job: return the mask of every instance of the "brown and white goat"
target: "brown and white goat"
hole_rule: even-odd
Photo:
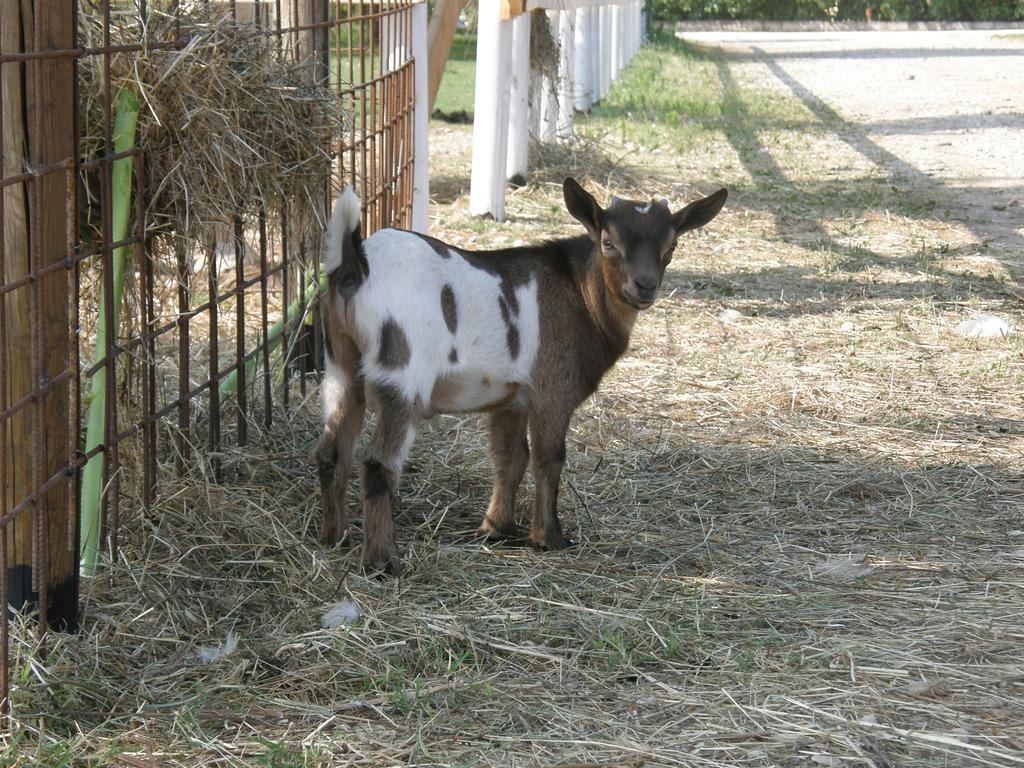
[[[323,505],[322,541],[335,544],[346,530],[345,498],[355,443],[362,429],[367,399],[379,413],[362,470],[364,525],[363,563],[368,569],[397,570],[392,511],[401,472],[419,425],[437,413],[488,411],[495,482],[481,530],[492,537],[512,536],[516,530],[515,497],[531,454],[536,490],[529,541],[546,550],[568,546],[555,511],[568,427],[574,411],[597,388],[602,377],[626,349],[638,312],[652,305],[680,234],[713,220],[727,199],[725,188],[672,213],[666,201],[614,200],[606,210],[571,177],[563,184],[567,210],[582,223],[588,234],[531,246],[483,252],[463,250],[419,234],[386,228],[362,242],[359,229],[359,201],[350,188],[340,196],[328,229],[324,265],[329,287],[322,301],[325,328],[324,433],[317,450]]]

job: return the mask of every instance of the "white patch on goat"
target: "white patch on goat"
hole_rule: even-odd
[[[634,207],[636,211],[641,214],[645,214],[649,213],[652,207],[652,202],[648,202],[647,204],[643,205],[638,205]]]
[[[447,258],[438,258],[432,247],[418,236],[401,230],[384,229],[363,242],[370,275],[349,302],[358,337],[366,340],[361,371],[369,383],[397,388],[406,399],[428,409],[437,380],[447,381],[455,397],[433,407],[440,411],[472,411],[505,398],[509,384],[528,389],[539,346],[539,324],[536,280],[531,281],[514,289],[519,311],[510,313],[519,337],[518,353],[513,360],[507,344],[508,330],[500,309],[501,281],[500,276],[474,266],[455,251]],[[411,354],[407,366],[396,368],[379,365],[380,329],[389,317],[403,330]],[[455,334],[450,333],[442,312],[441,291],[448,284],[455,298]],[[453,347],[458,355],[454,364],[449,357]]]
[[[324,374],[321,386],[321,400],[325,423],[329,420],[340,405],[349,383],[348,376],[340,366],[325,352],[324,357]]]
[[[417,420],[415,418],[413,422],[409,424],[402,444],[398,452],[393,458],[390,463],[390,469],[399,477],[410,452],[417,433]]]
[[[346,186],[336,203],[332,217],[325,234],[324,241],[323,270],[328,274],[340,266],[342,257],[342,240],[338,235],[342,232],[352,232],[360,223],[360,202],[351,186]]]

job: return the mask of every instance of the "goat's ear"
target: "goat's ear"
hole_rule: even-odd
[[[597,241],[600,237],[602,224],[603,212],[594,197],[589,193],[573,178],[567,177],[563,184],[563,191],[566,207],[570,214],[584,225],[593,240]]]
[[[695,201],[673,214],[673,221],[678,234],[703,226],[712,220],[721,210],[728,196],[727,189],[723,188],[713,194]]]

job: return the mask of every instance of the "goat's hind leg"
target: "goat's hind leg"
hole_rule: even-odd
[[[348,371],[334,363],[330,356],[325,356],[325,375],[322,387],[325,415],[324,430],[316,452],[321,488],[322,519],[318,540],[329,545],[334,545],[344,537],[346,530],[346,495],[353,461],[354,445],[363,427],[365,411],[365,396],[363,379],[354,370]]]
[[[524,411],[499,410],[490,415],[490,441],[495,477],[491,499],[480,531],[490,538],[503,539],[518,537],[515,516],[515,505],[516,495],[529,461],[529,446],[527,440],[528,413]]]
[[[382,387],[373,390],[377,407],[377,423],[368,448],[368,455],[363,464],[362,474],[364,525],[363,563],[366,570],[398,573],[400,569],[395,543],[393,511],[402,469],[414,439],[419,419],[414,407],[399,393],[390,388]]]

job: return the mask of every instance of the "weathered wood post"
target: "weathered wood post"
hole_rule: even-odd
[[[291,30],[286,32],[283,39],[286,50],[296,62],[309,62],[312,69],[311,77],[316,82],[326,82],[329,71],[329,35],[326,23],[329,18],[329,0],[281,0],[280,11],[280,30]],[[310,25],[321,25],[314,28]]]
[[[0,261],[5,287],[26,279],[26,283],[0,296],[0,409],[17,408],[0,422],[0,472],[3,476],[2,515],[20,512],[2,528],[6,600],[11,607],[38,606],[41,619],[56,627],[74,629],[77,624],[78,571],[77,502],[71,465],[76,451],[77,429],[69,429],[69,411],[76,400],[73,338],[69,323],[69,273],[61,268],[39,274],[69,259],[70,239],[75,238],[73,157],[74,153],[75,60],[65,55],[46,58],[46,51],[72,50],[75,43],[76,1],[72,0],[0,0],[0,49],[5,55],[34,54],[26,60],[5,63],[2,68],[2,124],[3,178],[25,177],[3,187],[3,239]],[[7,613],[2,620],[4,654],[7,647]],[[6,657],[0,686],[6,691]]]
[[[428,114],[432,113],[456,31],[458,18],[463,5],[462,0],[436,0],[429,22],[428,33],[429,61],[428,65],[429,89]]]

